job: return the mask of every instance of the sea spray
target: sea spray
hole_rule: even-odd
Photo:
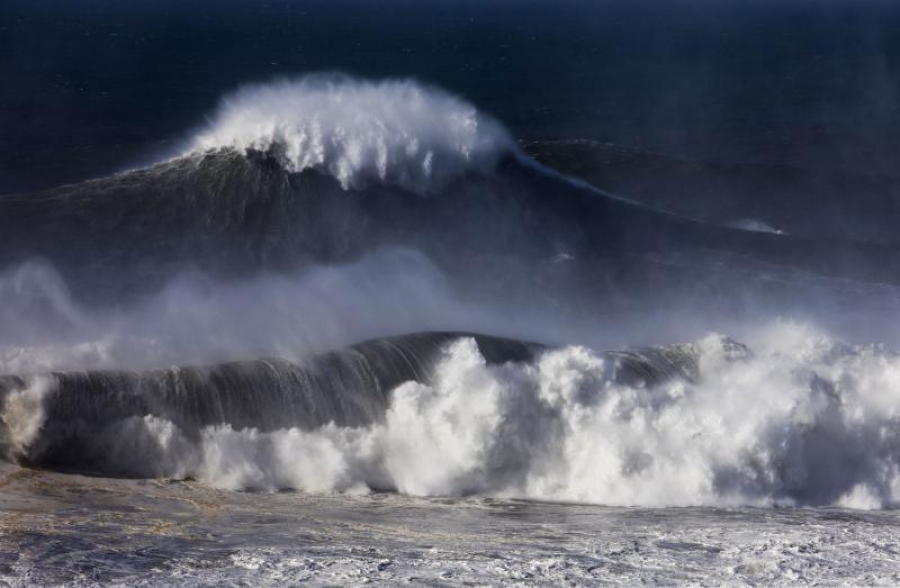
[[[336,74],[320,74],[244,87],[224,100],[208,128],[195,137],[188,152],[200,152],[228,148],[242,152],[255,151],[271,155],[292,172],[313,170],[331,175],[346,189],[363,187],[372,183],[384,183],[421,193],[437,191],[451,181],[469,172],[490,172],[503,155],[518,151],[515,143],[502,125],[470,104],[439,89],[410,80],[367,81]]]

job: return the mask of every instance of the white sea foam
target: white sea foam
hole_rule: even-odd
[[[168,465],[167,475],[192,476],[218,487],[266,489],[293,488],[308,491],[364,491],[371,488],[422,496],[473,494],[620,505],[662,505],[803,504],[877,508],[900,503],[900,357],[876,346],[844,346],[807,327],[780,323],[761,330],[748,357],[736,357],[723,338],[713,334],[696,343],[702,374],[698,382],[673,380],[652,388],[615,383],[615,365],[582,346],[546,352],[532,364],[487,365],[473,339],[462,339],[447,348],[430,386],[409,381],[395,389],[384,422],[367,427],[343,428],[330,425],[314,431],[291,429],[266,433],[224,425],[206,428],[198,444],[156,419],[138,420],[150,440],[158,435],[153,457]],[[109,440],[120,444],[121,430]]]
[[[188,151],[199,152],[225,148],[260,151],[276,156],[287,169],[296,172],[314,170],[334,176],[345,189],[360,188],[372,183],[385,183],[422,193],[432,192],[467,172],[489,172],[503,155],[517,150],[514,141],[500,124],[465,101],[439,89],[408,80],[367,81],[340,75],[314,75],[245,87],[224,100],[208,128],[196,136]]]

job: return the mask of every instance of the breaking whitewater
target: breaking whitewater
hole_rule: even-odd
[[[900,503],[900,354],[896,353],[900,273],[894,244],[815,236],[761,219],[716,223],[661,210],[562,174],[532,159],[495,119],[439,89],[406,80],[368,81],[330,74],[246,87],[223,100],[218,112],[171,157],[148,167],[37,193],[0,196],[0,331],[1,579],[11,585],[353,583],[499,584],[694,583],[900,583],[896,506]],[[554,158],[576,157],[557,146]]]

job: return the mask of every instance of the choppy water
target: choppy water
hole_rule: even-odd
[[[900,550],[895,539],[900,529],[900,513],[833,509],[664,509],[620,508],[480,499],[424,500],[388,494],[371,496],[243,493],[216,490],[191,482],[161,480],[131,481],[6,469],[1,479],[0,581],[9,585],[132,586],[174,584],[185,586],[379,585],[571,585],[700,583],[704,584],[795,585],[799,583],[893,585],[900,581]]]

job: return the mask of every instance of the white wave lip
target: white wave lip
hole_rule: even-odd
[[[488,365],[473,339],[462,339],[447,347],[430,385],[410,381],[395,389],[384,421],[365,427],[340,427],[330,424],[315,430],[285,429],[266,433],[223,425],[204,428],[199,440],[186,435],[167,421],[152,417],[131,419],[95,438],[121,459],[155,463],[158,475],[195,477],[217,487],[233,489],[295,489],[314,492],[388,490],[419,496],[483,495],[618,505],[664,506],[723,505],[835,505],[858,508],[882,508],[900,504],[900,356],[873,346],[847,347],[801,325],[781,324],[766,328],[754,343],[755,354],[736,355],[725,339],[714,334],[694,344],[699,353],[702,378],[697,382],[674,380],[652,387],[617,384],[614,363],[581,346],[549,351],[530,364]]]
[[[210,126],[194,139],[190,152],[199,152],[228,148],[244,152],[251,150],[274,154],[289,171],[314,170],[331,175],[346,189],[359,189],[374,183],[383,183],[425,194],[437,191],[453,180],[469,172],[489,172],[504,154],[517,151],[514,141],[502,125],[470,104],[441,90],[410,80],[369,81],[341,75],[314,75],[245,87],[223,101]]]
[[[27,387],[20,391],[14,392],[3,399],[0,411],[0,440],[7,452],[7,457],[15,459],[27,454],[27,449],[38,441],[44,423],[45,413],[43,406],[44,400],[53,387],[54,383],[50,377],[37,376],[32,378]]]

